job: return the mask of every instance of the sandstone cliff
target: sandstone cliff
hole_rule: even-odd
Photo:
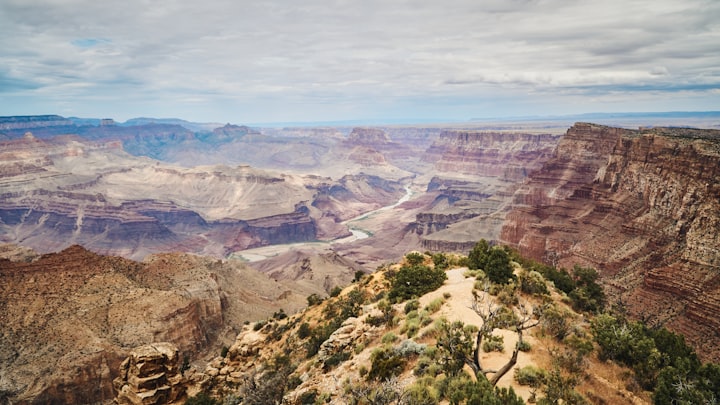
[[[705,359],[717,361],[720,357],[720,320],[713,316],[720,302],[720,204],[720,131],[677,128],[653,128],[630,130],[580,123],[569,129],[558,145],[553,157],[515,194],[513,211],[507,215],[501,236],[503,241],[519,248],[523,254],[567,267],[577,264],[592,266],[600,270],[614,299],[626,305],[632,314],[683,333],[694,344]]]

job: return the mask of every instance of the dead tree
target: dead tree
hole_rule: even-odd
[[[473,302],[471,307],[482,320],[482,324],[478,329],[472,363],[467,364],[473,369],[476,375],[482,373],[493,386],[516,364],[519,350],[523,342],[523,331],[538,325],[540,321],[538,317],[541,311],[529,309],[527,303],[521,303],[516,306],[515,310],[499,305],[489,297],[487,284],[485,290],[481,292],[473,290]],[[481,347],[483,339],[490,336],[495,328],[507,329],[516,332],[518,339],[511,357],[506,364],[496,370],[484,368],[480,361]]]

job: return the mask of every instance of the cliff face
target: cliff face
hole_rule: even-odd
[[[609,286],[609,293],[628,306],[630,313],[663,324],[684,334],[699,348],[703,357],[717,361],[720,357],[720,320],[713,316],[720,301],[720,182],[720,131],[658,128],[633,131],[587,124],[575,124],[561,140],[554,156],[515,194],[513,210],[507,216],[501,235],[502,241],[518,247],[524,254],[567,267],[577,264],[592,266],[599,270]]]
[[[434,164],[437,170],[443,172],[453,172],[484,177],[492,177],[510,181],[520,181],[526,177],[528,173],[540,167],[543,162],[553,149],[559,137],[555,135],[540,134],[489,132],[447,131],[440,134],[439,138],[428,150],[424,159],[432,161],[439,157]]]
[[[436,200],[427,211],[417,215],[412,229],[422,237],[422,248],[431,250],[465,251],[481,238],[492,240],[497,239],[507,206],[516,187],[528,174],[540,168],[545,160],[549,158],[560,136],[545,134],[457,131],[444,131],[428,149],[423,157],[426,162],[434,162],[436,176],[429,182],[427,191],[436,194]]]

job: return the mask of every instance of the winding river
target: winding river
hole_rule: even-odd
[[[229,258],[235,258],[250,262],[253,262],[267,259],[294,249],[306,247],[325,248],[331,245],[348,243],[371,237],[372,233],[357,226],[357,223],[365,220],[381,212],[392,209],[409,200],[414,195],[410,184],[404,185],[405,193],[399,200],[392,204],[367,212],[343,222],[349,229],[352,235],[327,242],[304,242],[288,244],[267,246],[235,252],[229,255]]]

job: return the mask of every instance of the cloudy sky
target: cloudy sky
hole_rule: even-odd
[[[716,0],[327,0],[1,0],[0,5],[0,115],[56,114],[85,117],[111,117],[121,121],[137,116],[178,117],[196,121],[247,123],[283,121],[379,120],[465,120],[478,117],[557,115],[591,112],[686,111],[720,110],[720,1]]]

